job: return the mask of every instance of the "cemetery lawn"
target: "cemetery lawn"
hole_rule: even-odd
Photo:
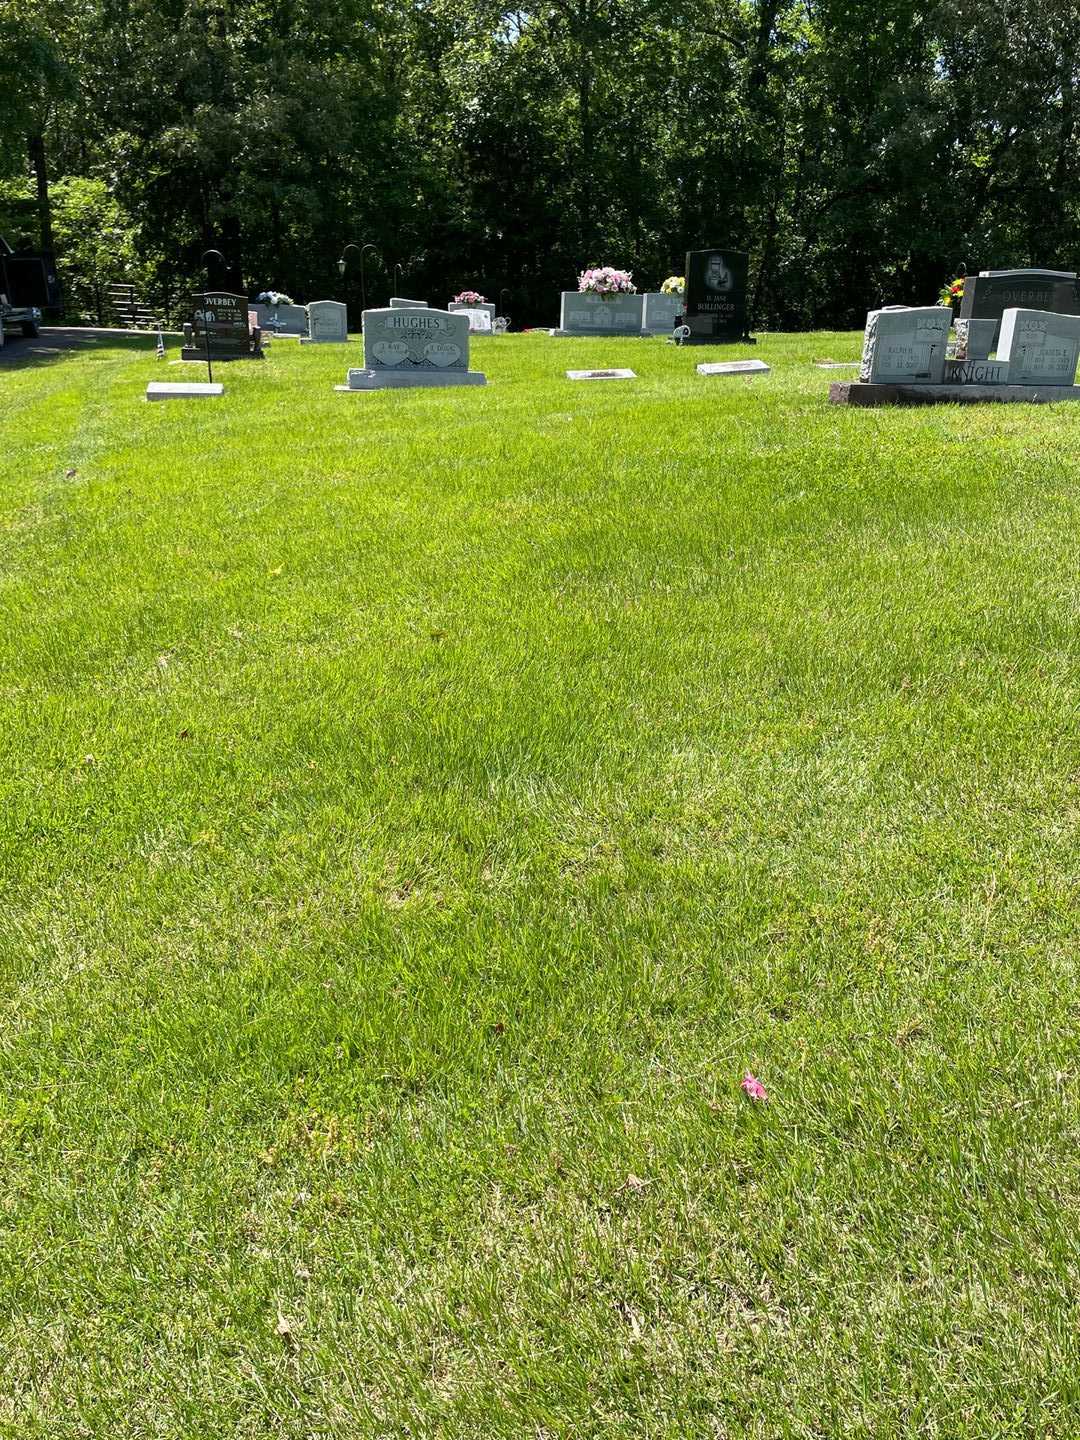
[[[146,404],[148,379],[203,378],[134,341],[28,368],[4,368],[0,503],[0,1435],[25,1440],[636,1437],[1075,1437],[1080,1431],[1080,991],[1080,405],[845,411],[824,403],[833,372],[810,361],[856,357],[857,335],[766,336],[753,352],[515,335],[473,343],[487,389],[334,394],[359,349],[275,341],[265,362],[220,367],[222,401]],[[775,368],[755,379],[698,379],[696,362],[756,355]],[[564,369],[632,366],[637,381],[571,384]],[[763,1104],[739,1091],[748,1069],[767,1087]]]

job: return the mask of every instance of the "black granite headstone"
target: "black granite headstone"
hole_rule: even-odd
[[[747,313],[749,256],[744,253],[715,249],[688,252],[686,258],[685,324],[690,330],[686,343],[723,343],[749,340],[749,322]]]
[[[249,302],[244,296],[218,291],[192,295],[193,313],[191,323],[185,327],[185,345],[181,353],[184,359],[200,360],[206,357],[208,341],[210,359],[260,358],[261,354],[257,331],[253,334],[249,324]]]
[[[1073,273],[1031,269],[994,272],[966,276],[960,319],[994,319],[997,323],[991,349],[997,345],[1003,311],[1010,308],[1036,309],[1058,314],[1080,315],[1080,279]]]

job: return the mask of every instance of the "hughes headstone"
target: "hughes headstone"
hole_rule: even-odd
[[[482,373],[469,370],[469,325],[467,316],[425,307],[390,308],[364,311],[363,319],[364,369],[349,369],[346,385],[336,388],[353,391],[427,386],[484,385],[487,379]]]

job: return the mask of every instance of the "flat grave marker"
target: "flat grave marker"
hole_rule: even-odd
[[[146,393],[146,401],[159,401],[177,399],[217,397],[223,395],[223,384],[219,382],[161,382],[153,381],[148,383]]]
[[[635,372],[631,369],[623,368],[619,369],[597,370],[566,370],[567,378],[577,381],[630,379],[637,378]]]
[[[698,374],[705,376],[713,376],[743,374],[770,373],[771,367],[761,360],[751,359],[738,361],[705,363],[698,364],[696,368]]]

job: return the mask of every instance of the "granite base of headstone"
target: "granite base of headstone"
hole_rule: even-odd
[[[363,317],[364,367],[348,370],[346,385],[335,387],[341,391],[357,392],[384,389],[486,385],[486,375],[469,370],[469,324],[467,315],[416,306],[366,310]]]
[[[339,344],[348,342],[347,321],[347,309],[343,303],[328,300],[310,302],[307,307],[308,325],[308,334],[299,338],[302,344]]]
[[[551,331],[551,335],[561,337],[597,337],[640,336],[642,332],[644,295],[638,294],[618,294],[604,295],[593,292],[570,291],[561,293],[559,327]]]
[[[756,343],[749,333],[748,298],[749,256],[742,252],[716,249],[687,252],[685,266],[685,285],[683,325],[687,332],[681,343],[693,345],[737,343],[749,344]]]

